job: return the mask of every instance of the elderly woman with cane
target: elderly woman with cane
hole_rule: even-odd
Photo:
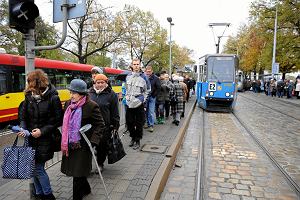
[[[71,99],[65,103],[65,111],[63,120],[61,149],[63,154],[61,168],[62,173],[73,177],[73,200],[82,200],[83,197],[91,193],[91,188],[87,180],[87,176],[90,174],[92,167],[92,156],[87,143],[81,136],[79,131],[81,127],[87,124],[91,124],[92,128],[85,133],[87,137],[95,148],[98,145],[102,139],[105,132],[105,124],[101,113],[98,104],[91,100],[88,95],[87,85],[82,79],[73,79],[68,88],[70,91]]]

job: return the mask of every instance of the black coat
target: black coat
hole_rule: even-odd
[[[161,88],[161,83],[159,79],[155,74],[151,74],[149,78],[149,80],[151,84],[151,97],[155,98],[159,92]]]
[[[62,157],[61,172],[68,176],[79,177],[86,177],[89,175],[92,168],[92,155],[88,146],[83,137],[81,136],[80,144],[81,148],[75,149],[69,149],[69,157],[64,156]],[[86,102],[82,107],[82,116],[81,127],[87,124],[91,124],[92,128],[85,133],[91,143],[98,145],[103,137],[105,126],[104,121],[102,116],[98,104],[88,98]],[[70,101],[65,102],[65,109],[70,105]]]
[[[103,117],[105,122],[106,130],[108,131],[112,128],[118,130],[120,123],[119,125],[120,119],[118,105],[118,98],[116,93],[109,87],[106,87],[101,93],[97,94],[94,88],[90,88],[89,93],[91,100],[95,101],[99,106]]]
[[[29,135],[29,145],[33,147],[36,151],[36,154],[35,158],[37,162],[44,162],[53,158],[54,153],[51,149],[51,143],[52,141],[51,136],[58,127],[61,126],[63,113],[61,102],[57,92],[53,85],[48,85],[49,89],[42,97],[40,102],[35,100],[30,93],[25,94],[25,99],[23,103],[20,107],[19,115],[20,126],[30,131],[30,133],[33,129],[38,128],[41,130],[41,137],[35,138]]]

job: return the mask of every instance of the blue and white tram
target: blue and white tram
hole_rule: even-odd
[[[236,72],[238,68],[239,62],[237,55],[227,54],[209,54],[200,58],[199,63],[197,67],[197,75],[198,73],[197,82],[197,102],[199,106],[206,110],[213,111],[232,111],[235,105],[237,91],[236,76]]]

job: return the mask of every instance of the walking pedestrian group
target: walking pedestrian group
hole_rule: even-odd
[[[19,105],[19,115],[20,127],[32,133],[28,137],[30,146],[35,149],[35,166],[33,178],[34,189],[33,194],[35,199],[50,200],[55,199],[45,167],[45,162],[53,158],[54,152],[51,148],[53,141],[53,134],[61,126],[61,140],[60,144],[62,153],[61,172],[66,175],[73,178],[73,200],[82,200],[85,195],[91,194],[91,187],[87,178],[92,172],[92,153],[96,153],[99,167],[101,174],[108,152],[108,142],[114,133],[118,131],[120,125],[119,102],[118,96],[111,88],[108,77],[102,73],[101,68],[95,67],[91,71],[91,82],[78,79],[73,79],[67,88],[70,92],[70,100],[66,101],[63,108],[57,91],[54,86],[50,83],[46,73],[39,69],[29,73],[27,77],[27,86],[25,90],[25,100]],[[152,66],[147,66],[144,72],[141,68],[141,63],[139,59],[133,59],[130,66],[131,70],[122,86],[122,102],[125,106],[125,116],[126,126],[131,138],[129,146],[136,150],[140,149],[144,129],[154,133],[154,126],[158,124],[165,124],[171,115],[174,124],[178,126],[182,117],[184,117],[185,105],[189,98],[190,91],[194,86],[188,76],[184,78],[174,73],[171,79],[164,70],[155,76]],[[84,141],[80,132],[80,128],[91,123],[91,128],[85,132],[89,142]],[[27,137],[24,131],[20,131],[19,136]],[[92,145],[93,152],[89,150],[88,142]]]

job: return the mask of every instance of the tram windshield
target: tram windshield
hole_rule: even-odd
[[[208,81],[227,82],[232,82],[234,81],[235,73],[235,65],[234,58],[232,57],[208,57],[207,62],[207,79]]]

